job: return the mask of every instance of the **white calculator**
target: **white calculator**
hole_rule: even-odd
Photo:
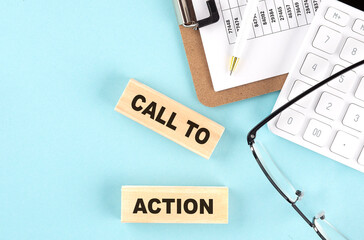
[[[364,67],[362,66],[343,75],[317,90],[290,107],[269,123],[269,128],[273,133],[364,173]],[[300,50],[274,108],[276,109],[312,86],[350,65],[364,59],[364,11],[363,2],[358,0],[323,0],[310,27]]]

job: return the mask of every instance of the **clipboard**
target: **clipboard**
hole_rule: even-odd
[[[198,29],[218,22],[220,18],[216,5],[215,0],[207,0],[206,3],[209,10],[210,16],[205,19],[197,20],[191,0],[173,0],[178,22],[191,73],[198,100],[204,105],[210,107],[214,107],[246,99],[281,90],[282,87],[287,77],[287,74],[277,76],[263,80],[248,84],[217,92],[214,91],[209,69],[208,66],[201,37]]]

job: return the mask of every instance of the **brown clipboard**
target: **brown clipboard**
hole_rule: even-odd
[[[272,92],[281,90],[281,89],[288,74],[285,74],[248,84],[217,92],[214,91],[202,41],[198,28],[200,28],[195,16],[195,14],[191,0],[175,0],[176,14],[180,24],[179,26],[183,42],[195,88],[198,100],[204,105],[210,107],[214,107],[258,96]],[[216,5],[214,0],[208,0],[207,3],[211,15],[212,13],[211,5],[215,4]],[[214,22],[207,23],[208,26],[210,24]]]

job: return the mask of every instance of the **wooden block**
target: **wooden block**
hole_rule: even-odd
[[[121,190],[121,222],[138,223],[219,223],[228,224],[228,188],[224,187],[171,187],[149,186],[123,186]]]
[[[115,108],[116,111],[147,127],[192,151],[207,159],[209,159],[224,131],[224,127],[175,101],[162,94],[135,80],[131,79],[128,84]]]

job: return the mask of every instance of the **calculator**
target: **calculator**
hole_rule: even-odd
[[[269,123],[269,129],[275,134],[364,173],[364,67],[361,66],[339,77],[300,100],[282,113]],[[312,86],[347,67],[364,59],[364,8],[362,1],[352,0],[323,0],[315,16],[291,70],[275,105],[274,110],[286,103]]]

